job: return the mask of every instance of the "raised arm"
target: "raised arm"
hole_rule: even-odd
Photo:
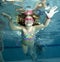
[[[51,19],[50,18],[46,18],[46,22],[44,24],[40,24],[35,26],[34,27],[38,29],[42,29],[48,26],[49,24]]]
[[[46,22],[43,24],[41,24],[37,26],[34,27],[39,28],[44,28],[48,26],[51,20],[51,18],[52,18],[54,14],[58,12],[57,7],[58,6],[55,6],[51,8],[49,12],[49,13],[46,11],[45,11],[47,18],[46,17]]]
[[[12,19],[13,18],[9,15],[3,12],[2,15],[8,18],[9,22],[9,24],[12,30],[20,30],[24,27],[20,26],[17,26],[16,23],[18,22],[13,22]]]
[[[46,10],[45,12],[47,17],[47,20],[44,25],[46,28],[48,26],[51,20],[51,19],[54,15],[54,14],[58,12],[57,8],[59,7],[55,6],[51,8],[49,12],[49,14]]]
[[[22,30],[23,26],[17,26],[15,23],[17,22],[11,22],[13,21],[9,22],[10,26],[12,30]]]

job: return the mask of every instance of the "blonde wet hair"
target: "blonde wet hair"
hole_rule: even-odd
[[[21,26],[25,26],[25,19],[27,15],[26,15],[23,13],[19,14],[18,13],[17,20],[18,24],[23,25]],[[39,16],[35,14],[31,14],[33,15],[29,15],[33,18],[34,21],[33,26],[35,25],[39,25],[39,23],[35,20],[40,18],[39,17]]]

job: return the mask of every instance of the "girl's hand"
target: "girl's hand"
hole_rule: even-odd
[[[57,8],[59,7],[55,6],[50,9],[49,14],[46,10],[45,12],[48,18],[52,18],[54,14],[58,12]]]

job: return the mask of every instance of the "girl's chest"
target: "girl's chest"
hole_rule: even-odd
[[[23,32],[24,36],[28,38],[31,38],[35,36],[35,29],[32,28],[28,30],[24,29]]]

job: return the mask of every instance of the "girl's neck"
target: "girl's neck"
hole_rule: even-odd
[[[28,28],[26,25],[26,29],[29,30],[31,27],[32,29],[32,26],[28,26]]]

